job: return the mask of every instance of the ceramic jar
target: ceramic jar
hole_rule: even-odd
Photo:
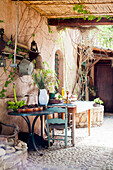
[[[47,94],[47,90],[45,89],[40,89],[39,100],[39,104],[42,105],[47,105],[49,100],[49,95]]]

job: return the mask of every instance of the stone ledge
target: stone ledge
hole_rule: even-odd
[[[27,153],[27,149],[23,149],[25,150],[15,152],[15,153],[7,155],[5,155],[1,157],[0,158],[0,170],[8,170],[19,169],[23,169],[26,163],[28,154]]]

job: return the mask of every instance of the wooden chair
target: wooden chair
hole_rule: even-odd
[[[67,107],[62,107],[64,108],[58,107],[50,107],[52,108],[48,108],[47,110],[52,111],[54,111],[54,113],[58,113],[58,116],[61,112],[62,114],[62,118],[56,117],[51,118],[47,117],[47,128],[48,142],[48,146],[50,146],[50,141],[51,139],[54,143],[54,140],[63,140],[65,143],[65,148],[67,145]],[[63,135],[55,135],[54,133],[54,129],[61,130],[65,130],[65,136]],[[50,137],[50,133],[49,132],[51,128],[52,132],[52,137]],[[60,138],[60,136],[62,136],[65,138]],[[54,138],[58,136],[59,136],[59,138]],[[71,137],[72,139],[72,134]]]

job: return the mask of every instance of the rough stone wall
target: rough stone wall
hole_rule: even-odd
[[[66,90],[68,90],[71,92],[72,85],[74,80],[76,68],[75,64],[75,59],[73,55],[73,48],[70,40],[68,39],[70,38],[66,32],[67,31],[62,31],[62,33],[58,33],[56,27],[51,27],[51,29],[53,33],[49,33],[47,22],[47,18],[43,17],[41,17],[39,13],[28,6],[23,2],[19,2],[19,15],[18,36],[18,43],[25,45],[30,49],[31,41],[32,43],[33,38],[32,34],[35,34],[34,40],[38,43],[37,44],[40,54],[42,57],[43,61],[47,61],[50,66],[51,69],[54,69],[55,55],[55,51],[59,50],[63,53],[65,65],[64,78]],[[0,20],[4,20],[4,23],[0,23],[0,28],[4,28],[5,37],[7,37],[7,40],[10,40],[12,34],[13,42],[15,42],[15,37],[17,18],[17,3],[16,1],[6,0],[0,0]],[[17,73],[14,78],[15,78],[13,82],[15,82],[17,98],[20,100],[25,99],[28,105],[29,104],[33,104],[37,103],[37,97],[38,91],[37,87],[32,86],[32,76],[28,76],[18,77]],[[23,119],[19,117],[9,116],[6,114],[8,113],[7,108],[7,100],[14,100],[13,97],[13,85],[11,82],[7,89],[8,91],[6,94],[5,98],[0,99],[0,121],[2,121],[5,123],[11,124],[16,122],[19,126],[21,131],[27,131],[27,127],[26,124]],[[1,90],[8,75],[8,74],[4,72],[3,68],[0,68],[0,90]],[[12,70],[12,68],[8,65],[12,62],[7,60],[7,64],[6,68],[8,72]],[[40,123],[38,119],[38,125],[36,125],[36,132],[40,134]],[[62,40],[57,41],[62,34]],[[71,70],[68,68],[67,63],[71,69]]]
[[[0,169],[2,170],[3,169],[7,170],[6,169],[10,170],[15,169],[24,169],[25,167],[25,165],[27,161],[27,157],[28,153],[27,155],[27,150],[22,150],[24,151],[18,151],[15,153],[7,155],[0,157]]]
[[[91,126],[93,127],[97,126],[101,126],[103,124],[104,118],[104,106],[99,106],[101,107],[93,107],[93,109],[91,109]],[[87,118],[88,116],[86,115],[88,115],[86,111],[84,112],[82,112],[78,114],[76,114],[76,127],[81,127],[79,128],[87,127],[88,122]]]

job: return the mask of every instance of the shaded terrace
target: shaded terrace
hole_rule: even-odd
[[[81,76],[79,73],[79,69],[80,69],[83,62],[88,62],[86,66],[86,73],[88,74],[91,69],[102,59],[105,60],[107,59],[111,61],[113,56],[113,53],[111,49],[100,49],[97,47],[88,47],[88,44],[77,44],[73,42],[76,37],[80,40],[82,36],[80,32],[85,24],[89,30],[91,25],[112,25],[113,23],[112,19],[107,19],[107,15],[108,16],[112,17],[113,13],[113,1],[83,1],[85,2],[79,1],[64,0],[60,1],[59,0],[41,1],[28,1],[20,0],[19,5],[20,10],[19,13],[18,44],[22,48],[26,48],[29,52],[30,48],[32,39],[33,39],[32,34],[35,33],[35,40],[38,45],[40,55],[41,54],[43,61],[47,61],[52,69],[54,69],[55,58],[55,54],[62,55],[60,56],[64,63],[63,68],[62,84],[60,86],[60,93],[62,86],[71,93],[75,94],[77,90],[75,90],[77,83],[79,84]],[[102,126],[93,128],[91,128],[91,135],[89,138],[87,135],[87,128],[77,129],[76,136],[76,146],[72,149],[69,142],[69,147],[65,150],[59,148],[63,147],[62,143],[53,145],[53,147],[47,150],[42,150],[46,156],[43,158],[39,158],[35,152],[29,154],[28,159],[28,165],[25,169],[42,169],[46,168],[49,169],[54,168],[49,164],[53,163],[55,167],[54,169],[61,168],[61,166],[57,167],[59,162],[67,169],[82,169],[95,168],[99,169],[106,168],[113,168],[112,155],[112,146],[109,147],[108,152],[107,149],[111,143],[110,136],[111,138],[112,120],[112,116],[110,117],[105,117],[105,120]],[[17,72],[14,77],[14,81],[16,85],[17,98],[20,100],[25,100],[29,104],[35,104],[39,101],[37,101],[38,90],[36,86],[32,88],[32,76],[27,76],[19,77]],[[5,31],[4,39],[7,42],[12,34],[13,43],[16,36],[15,32],[16,18],[14,15],[16,12],[17,3],[16,0],[8,0],[7,2],[10,7],[14,8],[14,12],[10,11],[9,15],[4,13],[2,9],[0,13],[2,17],[1,20],[5,20],[5,22],[1,24],[1,28],[3,27]],[[8,92],[6,92],[6,96],[0,99],[1,121],[12,124],[13,122],[17,122],[21,130],[27,132],[27,127],[24,122],[21,118],[12,118],[7,115],[7,100],[14,100],[13,94],[13,90],[12,86],[13,82],[11,82],[11,86],[8,88]],[[90,14],[87,15],[86,20],[81,19],[82,14],[78,13],[79,12],[72,10],[75,4],[83,5],[84,10],[90,11]],[[85,100],[89,100],[89,96],[87,87],[82,89],[80,85],[79,90],[78,99],[81,99],[80,96],[83,95],[82,90],[86,92]],[[70,159],[70,164],[66,165],[65,160],[63,164],[62,163],[63,161],[61,157],[58,160],[57,154],[62,155],[64,151],[64,156],[69,154],[70,156],[65,159]],[[39,119],[38,120],[39,126],[35,128],[35,132],[40,135],[41,131],[41,123]],[[95,154],[100,154],[96,161],[92,164],[93,160],[89,161],[92,156],[94,160]],[[80,54],[80,50],[88,53],[88,49],[90,54],[88,59],[86,55]],[[87,17],[90,15],[94,15],[97,17],[93,20],[88,20]],[[7,75],[3,74],[1,78],[4,84],[4,79],[7,79]],[[65,26],[67,30],[62,32],[59,39],[59,30],[64,30]],[[2,4],[6,11],[8,8],[2,0]],[[11,70],[8,64],[11,64],[11,60],[7,61],[8,65],[8,69]],[[55,165],[51,157],[55,157],[56,161]],[[80,153],[79,158],[76,158],[76,153]],[[19,63],[20,61],[17,55],[16,62]],[[90,75],[94,78],[93,72],[92,70]],[[102,157],[103,156],[105,158],[101,165]],[[71,160],[72,156],[79,160],[72,159],[72,163]],[[103,17],[97,22],[97,21],[101,15]],[[60,44],[55,42],[60,39]],[[9,51],[11,55],[14,51],[14,47],[13,51]],[[9,25],[8,20],[10,20],[10,29]],[[87,155],[88,159],[87,158],[82,155]],[[3,52],[7,51],[2,48]],[[104,149],[106,153],[102,153]],[[4,71],[0,68],[2,73]],[[40,160],[40,166],[38,165]],[[45,163],[45,166],[41,165]],[[73,18],[76,16],[78,18]],[[70,75],[72,76],[70,80]],[[104,134],[105,131],[106,137]],[[49,155],[49,158],[46,157]],[[62,57],[64,54],[64,58]],[[4,132],[6,133],[6,129]],[[73,37],[74,32],[74,39]],[[102,136],[101,138],[100,133]],[[109,161],[106,163],[104,162]]]

